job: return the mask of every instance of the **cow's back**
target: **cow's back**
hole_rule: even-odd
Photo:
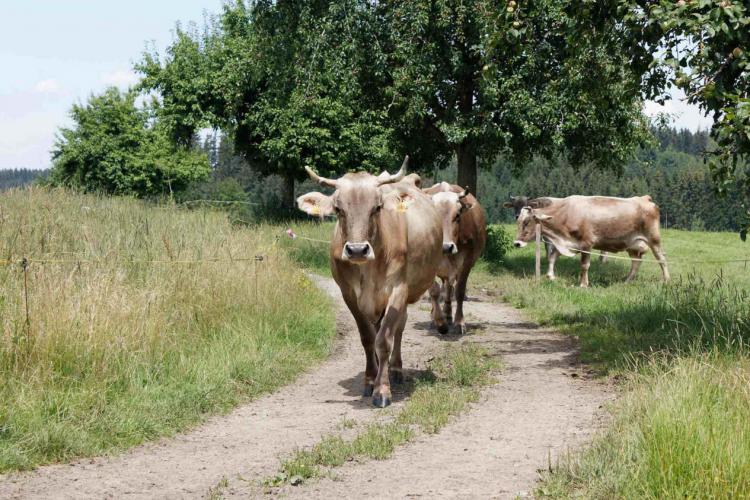
[[[621,251],[630,246],[635,239],[651,240],[659,237],[659,209],[649,196],[622,198],[599,196],[571,196],[554,202],[548,207],[542,208],[543,213],[552,216],[551,224],[561,229],[564,235],[602,250]]]

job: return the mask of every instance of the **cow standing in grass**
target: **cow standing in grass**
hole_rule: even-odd
[[[432,301],[432,317],[440,333],[444,334],[448,332],[449,326],[453,321],[452,308],[452,298],[455,292],[456,304],[455,326],[460,334],[464,334],[466,329],[463,311],[467,281],[472,268],[483,252],[487,237],[485,213],[483,209],[474,196],[459,186],[442,182],[423,191],[430,196],[442,220],[443,236],[443,255],[437,275],[442,280],[442,287],[435,282],[429,291]],[[444,299],[444,309],[440,309],[440,298]]]
[[[512,208],[514,212],[514,217],[517,221],[522,210],[524,207],[538,208],[539,200],[558,200],[561,198],[554,198],[550,197],[534,199],[530,199],[525,196],[510,196],[509,200],[502,205],[506,208]],[[552,258],[556,259],[558,255],[552,256],[552,252],[554,252],[554,246],[549,243],[546,239],[543,239],[545,247],[545,253],[549,262]],[[600,262],[607,262],[608,258],[606,252],[602,252],[599,257]]]
[[[664,281],[670,280],[667,264],[661,245],[658,207],[649,196],[621,198],[598,196],[571,196],[563,199],[541,198],[534,200],[536,208],[529,206],[522,209],[517,220],[517,235],[513,246],[522,247],[535,236],[535,225],[540,224],[543,237],[554,246],[549,262],[548,278],[555,279],[554,266],[558,254],[573,256],[577,251],[581,253],[581,264],[580,287],[588,287],[588,272],[592,250],[612,252],[627,251],[631,259],[631,269],[626,281],[632,281],[636,276],[643,256],[650,248],[661,267]]]
[[[349,173],[338,179],[326,179],[306,168],[311,178],[320,184],[336,189],[330,197],[314,191],[297,199],[299,209],[311,215],[320,216],[335,214],[338,218],[330,247],[330,258],[332,274],[357,324],[366,357],[364,395],[373,397],[374,406],[385,407],[391,403],[390,374],[396,383],[402,381],[401,339],[407,316],[407,305],[416,302],[432,284],[441,258],[442,232],[438,215],[429,197],[416,187],[414,179],[404,179],[408,156],[398,174],[392,175],[385,173],[377,177],[367,173]]]

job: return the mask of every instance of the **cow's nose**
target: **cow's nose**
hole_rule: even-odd
[[[522,244],[520,241],[515,241],[513,244],[514,247],[519,248],[523,245]]]
[[[450,242],[448,243],[443,243],[443,247],[442,247],[444,255],[445,254],[453,254],[457,253],[457,248],[455,244],[456,243]]]
[[[369,243],[348,243],[345,245],[345,249],[346,255],[350,258],[364,258],[368,256],[370,252],[370,247]]]

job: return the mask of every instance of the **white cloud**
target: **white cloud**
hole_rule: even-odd
[[[703,130],[709,130],[713,122],[711,117],[706,117],[697,105],[688,104],[685,99],[685,95],[682,91],[672,88],[669,93],[672,99],[666,101],[663,106],[653,101],[646,101],[644,104],[644,111],[647,116],[654,117],[660,113],[665,113],[671,116],[671,124],[678,129],[686,128],[692,131]]]
[[[35,84],[34,89],[35,92],[43,94],[58,94],[63,90],[61,84],[57,80],[53,79],[45,79]]]
[[[126,88],[133,85],[139,81],[139,77],[133,72],[129,70],[124,70],[120,69],[102,76],[102,83],[108,86],[116,86],[122,88]]]

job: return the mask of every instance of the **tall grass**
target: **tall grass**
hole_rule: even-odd
[[[0,199],[0,259],[32,259],[26,275],[29,313],[27,324],[23,271],[17,263],[0,269],[0,471],[28,468],[43,463],[114,451],[192,426],[209,414],[227,410],[239,402],[289,382],[313,361],[327,354],[334,327],[330,304],[278,247],[274,228],[233,228],[223,213],[207,211],[179,211],[147,206],[135,200],[83,196],[60,190],[31,189],[6,191]],[[180,263],[176,261],[219,259],[223,262]],[[231,261],[259,255],[263,261]],[[73,261],[64,263],[38,263],[38,259]]]
[[[675,358],[669,361],[652,358],[628,377],[623,397],[613,408],[613,423],[586,451],[564,458],[552,475],[548,475],[538,491],[539,496],[566,498],[573,496],[606,499],[652,498],[657,499],[696,498],[746,498],[750,492],[750,428],[747,424],[750,413],[750,362],[746,356],[729,356],[712,353]]]

